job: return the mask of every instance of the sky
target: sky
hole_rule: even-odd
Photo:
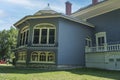
[[[38,11],[43,9],[48,6],[47,5],[49,2],[51,9],[52,9],[56,11],[61,13],[65,13],[65,2],[68,1],[72,3],[72,12],[76,12],[75,11],[88,5],[92,3],[90,2],[93,0],[0,0],[0,31],[5,29],[9,30],[7,29],[10,29],[11,26],[22,18],[27,15],[32,15]]]

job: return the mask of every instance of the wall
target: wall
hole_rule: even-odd
[[[115,10],[111,12],[104,14],[98,16],[90,19],[88,19],[88,23],[89,22],[95,25],[96,27],[95,26],[95,30],[96,34],[98,32],[106,32],[107,37],[107,41],[108,43],[115,42],[120,42],[120,36],[119,38],[120,30],[120,9],[116,10]]]
[[[86,53],[86,60],[85,58],[86,62],[85,60],[86,64],[86,67],[97,68],[105,69],[112,70],[120,70],[120,52],[116,51],[112,52],[100,52],[90,53]],[[112,61],[109,60],[112,59]]]
[[[85,64],[85,38],[89,36],[92,36],[93,28],[91,28],[87,26],[80,24],[67,20],[60,18],[59,21],[59,27],[58,31],[59,29],[58,36],[58,65],[71,65],[84,66]]]

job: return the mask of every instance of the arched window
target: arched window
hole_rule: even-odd
[[[54,61],[54,53],[48,53],[48,61]]]
[[[54,52],[40,51],[34,51],[36,52],[32,52],[31,55],[31,61],[34,62],[41,62],[44,63],[42,62],[46,63],[50,63],[50,62],[54,63],[55,61],[55,53]]]
[[[28,26],[24,27],[20,32],[20,47],[22,45],[26,45],[28,42],[28,35],[29,33]]]
[[[31,61],[38,61],[38,53],[37,52],[33,52],[32,55],[31,59],[33,60]]]
[[[38,24],[34,27],[33,32],[33,44],[54,44],[55,42],[55,37],[56,29],[54,25],[53,24],[45,23],[40,23],[42,24]]]
[[[39,56],[39,61],[46,61],[46,54],[43,52],[41,52]]]

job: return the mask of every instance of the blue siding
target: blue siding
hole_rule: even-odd
[[[58,31],[59,29],[58,36],[58,65],[75,65],[84,66],[85,64],[85,38],[88,36],[92,36],[92,32],[91,32],[93,28],[89,28],[83,25],[70,21],[64,19],[60,19],[59,22],[59,27]]]
[[[113,42],[111,43],[116,42],[114,43],[118,42],[116,43],[120,42],[120,36],[119,38],[120,30],[120,9],[116,10],[115,10],[111,12],[98,16],[90,19],[87,21],[95,25],[96,26],[95,30],[96,34],[98,32],[106,32],[107,38],[107,42],[109,43]]]

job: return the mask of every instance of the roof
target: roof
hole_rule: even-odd
[[[89,23],[76,18],[65,15],[61,14],[56,14],[54,15],[43,15],[45,16],[41,15],[43,16],[37,15],[30,15],[26,16],[14,24],[15,28],[16,27],[22,23],[30,19],[35,19],[42,18],[40,19],[47,18],[62,18],[75,22],[80,23],[87,26],[94,27],[93,25]]]
[[[72,21],[83,24],[84,25],[90,26],[91,27],[95,27],[93,25],[87,22],[81,20],[74,17],[62,14],[55,11],[50,8],[48,4],[48,6],[42,10],[40,10],[33,15],[30,15],[26,16],[14,24],[15,28],[16,27],[22,23],[30,19],[44,18],[62,18]]]
[[[83,20],[86,20],[96,16],[104,14],[108,12],[111,12],[112,11],[120,8],[120,0],[104,0],[106,1],[99,2],[99,3],[94,5],[90,5],[86,7],[82,8],[75,12],[70,16],[75,17],[76,17]]]
[[[42,10],[40,10],[33,15],[37,15],[50,14],[55,14],[59,13],[55,11],[50,8],[49,3],[47,7],[46,7]]]

